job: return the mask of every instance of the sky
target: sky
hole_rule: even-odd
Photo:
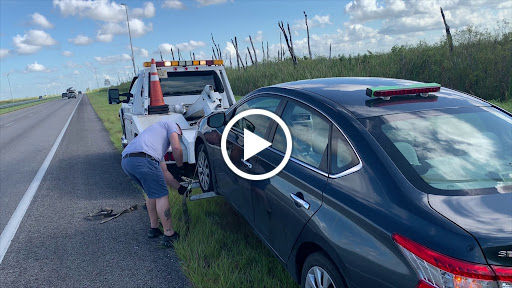
[[[213,38],[220,47],[226,67],[230,65],[229,58],[236,65],[236,59],[231,41],[236,37],[241,55],[244,60],[248,47],[253,51],[248,36],[252,39],[258,61],[263,59],[262,49],[267,55],[267,42],[270,58],[276,58],[280,45],[279,20],[289,24],[296,56],[301,57],[308,55],[307,36],[304,11],[307,15],[312,56],[329,56],[329,44],[334,56],[363,54],[368,52],[387,52],[395,45],[415,44],[421,41],[436,43],[445,37],[445,31],[439,8],[443,8],[448,23],[453,33],[470,25],[484,29],[494,30],[500,20],[512,21],[512,0],[320,0],[316,1],[288,0],[162,0],[147,1],[123,0],[119,2],[109,0],[55,0],[51,1],[35,0],[0,0],[0,100],[23,98],[62,93],[68,86],[82,91],[104,87],[106,78],[112,85],[131,80],[134,74],[127,23],[128,14],[136,70],[141,69],[144,61],[159,60],[162,56],[166,60],[172,60],[171,47],[177,60],[177,49],[185,60],[190,60],[192,52],[196,59],[212,59]]]

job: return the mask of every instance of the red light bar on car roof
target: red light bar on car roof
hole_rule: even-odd
[[[366,95],[370,97],[389,97],[401,95],[427,94],[433,92],[439,92],[441,85],[436,83],[427,83],[423,84],[419,84],[404,86],[397,86],[375,87],[371,87],[366,89]]]

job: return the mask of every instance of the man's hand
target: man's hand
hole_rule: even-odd
[[[172,174],[175,179],[179,182],[183,181],[182,178],[185,174],[183,167],[178,167],[175,169],[171,169],[173,170]]]

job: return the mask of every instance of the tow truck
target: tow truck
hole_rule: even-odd
[[[144,62],[144,67],[133,79],[128,93],[118,94],[127,98],[116,103],[122,102],[119,112],[123,134],[121,138],[121,143],[124,148],[147,127],[159,121],[166,119],[176,122],[182,130],[181,144],[183,151],[183,161],[188,171],[195,171],[197,150],[200,143],[196,143],[196,138],[199,120],[204,117],[217,112],[224,111],[236,103],[222,60],[194,60],[192,61],[159,61],[155,63],[163,96],[163,105],[154,106],[151,91],[151,62]],[[166,163],[171,170],[175,162],[172,156],[171,147],[165,156]]]

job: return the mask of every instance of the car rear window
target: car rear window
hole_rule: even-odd
[[[390,115],[372,118],[367,121],[367,127],[397,166],[413,185],[419,189],[429,193],[448,195],[468,195],[512,192],[512,117],[493,108],[483,108],[473,107]]]
[[[214,71],[191,71],[187,72],[178,72],[180,73],[171,72],[167,72],[168,78],[160,78],[162,92],[164,97],[171,96],[194,95],[199,95],[204,89],[206,85],[212,85],[215,92],[222,93],[224,92],[224,88],[217,73]]]

